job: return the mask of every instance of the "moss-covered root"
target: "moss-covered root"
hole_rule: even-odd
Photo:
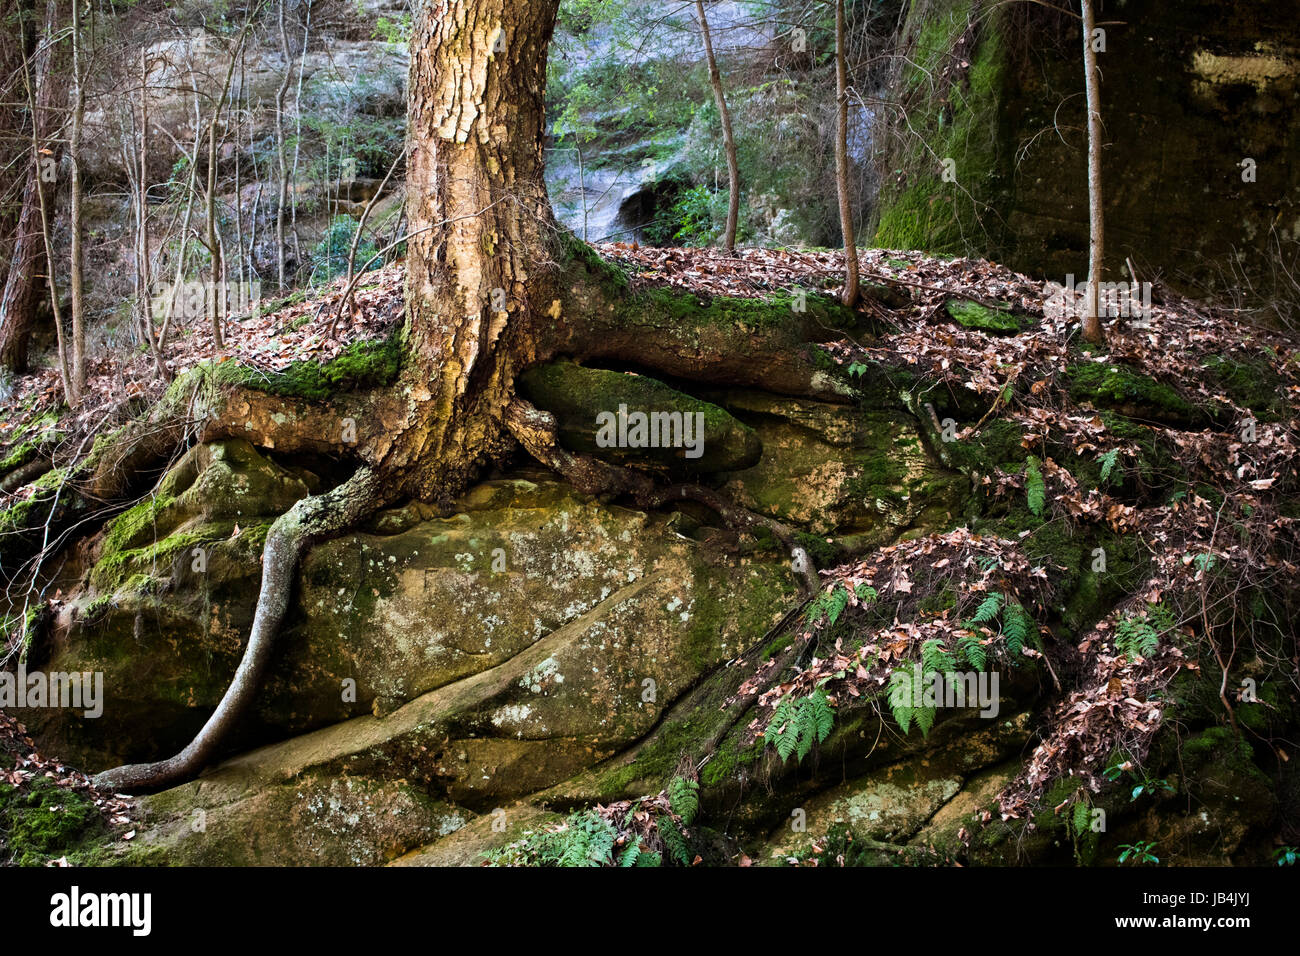
[[[191,743],[177,755],[159,762],[121,766],[101,773],[95,779],[96,787],[117,792],[140,792],[175,785],[197,774],[207,763],[253,699],[272,652],[279,626],[288,606],[290,591],[300,557],[314,542],[346,530],[384,505],[383,484],[376,472],[363,465],[345,483],[326,493],[301,500],[273,523],[264,546],[262,582],[248,644],[235,675],[220,703]]]

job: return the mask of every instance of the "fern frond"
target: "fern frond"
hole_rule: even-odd
[[[698,782],[676,775],[670,782],[668,789],[669,804],[673,812],[680,817],[684,825],[690,826],[698,811],[699,801],[698,792],[699,786]]]
[[[913,716],[914,710],[910,703],[913,699],[913,675],[909,670],[899,669],[891,673],[888,701],[892,715],[904,735],[908,734]]]
[[[958,639],[958,650],[962,657],[976,670],[983,671],[987,662],[987,655],[986,650],[978,637],[974,635],[968,635]]]
[[[1003,603],[1003,595],[997,592],[992,592],[980,604],[971,620],[974,625],[988,624],[996,618],[1001,610]]]
[[[815,734],[817,743],[822,743],[829,735],[834,725],[834,712],[824,691],[819,689],[807,699],[807,705],[812,714],[811,726]]]
[[[1104,483],[1108,481],[1118,461],[1119,449],[1115,448],[1099,456],[1098,460],[1101,466],[1100,471],[1100,480]]]
[[[1040,516],[1045,508],[1046,498],[1046,486],[1039,465],[1039,461],[1035,456],[1030,456],[1027,461],[1026,470],[1026,486],[1027,502],[1030,512],[1036,516]]]
[[[1018,662],[1025,644],[1031,640],[1031,632],[1036,631],[1033,620],[1019,603],[1008,603],[1003,616],[1003,633],[1006,640],[1008,649],[1012,655],[1013,662]]]
[[[671,817],[661,816],[658,821],[660,834],[670,858],[684,866],[688,866],[691,860],[688,843],[684,835]]]
[[[924,642],[922,646],[922,671],[926,674],[937,672],[945,674],[953,673],[956,669],[955,662],[952,655],[947,650],[942,641],[936,637]]]
[[[935,707],[922,707],[916,709],[914,715],[917,725],[922,730],[923,737],[928,737],[928,733],[934,724],[937,714]]]

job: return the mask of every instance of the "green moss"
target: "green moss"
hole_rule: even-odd
[[[145,537],[154,538],[158,532],[158,518],[174,503],[174,498],[163,495],[146,498],[123,513],[109,523],[101,557],[107,557],[129,548],[138,543]]]
[[[69,854],[83,848],[89,840],[105,831],[105,824],[91,801],[81,794],[59,787],[46,777],[34,777],[21,788],[0,784],[0,839],[10,860],[21,866],[44,865],[47,860]]]
[[[571,233],[566,231],[561,234],[561,258],[569,267],[580,266],[596,284],[617,299],[627,293],[629,286],[629,278],[626,272],[616,264],[603,258],[589,245]]]
[[[400,335],[394,335],[384,340],[361,341],[350,344],[339,356],[324,364],[309,360],[296,362],[283,371],[266,374],[231,361],[216,366],[216,381],[225,384],[235,384],[276,395],[313,400],[322,400],[338,392],[384,386],[395,381],[401,366],[403,355]]]
[[[1026,323],[1008,311],[996,311],[981,304],[965,300],[951,299],[945,303],[945,310],[952,319],[965,328],[987,332],[993,334],[1015,334],[1021,331]]]
[[[896,170],[882,185],[875,245],[887,248],[920,249],[938,253],[992,252],[999,246],[998,218],[973,196],[980,195],[986,202],[1006,195],[1000,148],[1000,107],[1006,57],[998,39],[998,14],[982,18],[969,68],[963,73],[950,56],[971,24],[974,13],[972,0],[939,0],[913,6],[907,26],[918,38],[903,77],[910,127],[902,148],[894,157]],[[943,181],[945,159],[954,160],[955,181]],[[936,89],[932,78],[946,77]]]
[[[1234,402],[1254,412],[1260,421],[1270,422],[1279,420],[1283,416],[1284,408],[1279,392],[1280,379],[1266,360],[1261,358],[1239,359],[1219,355],[1210,357],[1203,366],[1212,382],[1218,385]]]
[[[862,323],[857,313],[845,307],[837,299],[821,295],[808,295],[802,300],[792,295],[778,295],[760,299],[719,297],[704,300],[695,294],[668,287],[651,287],[639,291],[625,308],[641,316],[648,315],[677,327],[688,328],[713,326],[739,329],[751,333],[777,328],[799,328],[806,322],[822,328],[852,330]]]
[[[1024,460],[1026,451],[1023,445],[1024,432],[1021,425],[1011,420],[998,419],[985,424],[976,434],[961,440],[947,443],[946,448],[956,467],[965,472],[987,474],[1000,467],[1010,471],[1018,470]]]
[[[1170,386],[1125,366],[1098,362],[1083,362],[1067,367],[1064,376],[1070,396],[1075,402],[1088,403],[1099,408],[1109,408],[1125,412],[1145,413],[1153,417],[1186,421],[1196,417],[1196,409]]]

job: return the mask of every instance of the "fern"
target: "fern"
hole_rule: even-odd
[[[617,835],[612,825],[592,810],[573,812],[558,829],[537,831],[512,844],[486,854],[487,862],[492,865],[527,865],[557,867],[598,867],[615,862],[613,852]],[[620,858],[617,862],[628,865]]]
[[[1129,614],[1119,621],[1116,627],[1115,638],[1116,649],[1127,657],[1148,657],[1155,652],[1159,643],[1159,633],[1151,622],[1149,615],[1141,615]]]
[[[1039,465],[1039,461],[1035,456],[1030,456],[1027,461],[1026,470],[1026,485],[1027,501],[1030,512],[1035,516],[1040,516],[1045,508],[1046,498],[1046,486]]]
[[[1091,808],[1086,800],[1078,798],[1073,807],[1071,821],[1071,825],[1073,832],[1076,836],[1081,835],[1091,830]]]
[[[918,726],[921,730],[923,737],[928,737],[928,733],[935,722],[937,714],[936,707],[922,707],[915,710],[914,717]]]
[[[621,868],[631,868],[638,865],[638,860],[642,852],[637,844],[633,843],[626,846],[619,857],[618,866]]]
[[[1115,448],[1105,453],[1098,458],[1100,465],[1100,480],[1104,483],[1108,481],[1118,461],[1119,449]]]
[[[808,696],[797,699],[787,697],[778,702],[764,735],[765,740],[776,748],[777,754],[784,763],[793,754],[799,763],[811,750],[814,744],[824,741],[833,727],[834,712],[824,691],[819,688]]]
[[[843,584],[838,584],[830,591],[819,594],[810,604],[806,613],[805,620],[808,625],[813,625],[819,623],[823,617],[827,617],[831,626],[835,624],[848,604],[849,600],[849,593]]]
[[[907,735],[913,722],[921,729],[923,736],[927,736],[936,719],[936,708],[929,706],[914,706],[914,702],[921,689],[914,686],[915,674],[912,670],[898,669],[891,676],[891,686],[888,701],[893,716],[903,734]]]
[[[971,620],[974,625],[982,625],[992,622],[1000,613],[1004,599],[1000,593],[995,592],[988,595],[980,604]]]
[[[1002,631],[1013,660],[1018,662],[1025,644],[1031,641],[1036,633],[1036,628],[1032,619],[1019,603],[1009,603],[1006,607],[1003,617],[1003,626]]]
[[[968,635],[958,639],[958,652],[975,670],[984,671],[987,661],[987,655],[986,650],[979,638],[973,635]]]
[[[915,713],[915,709],[910,703],[913,699],[913,672],[903,669],[898,669],[891,674],[890,687],[888,700],[893,716],[905,736],[910,731],[910,725]]]
[[[834,719],[834,712],[824,692],[819,689],[806,700],[806,705],[811,714],[811,727],[815,734],[818,743],[823,742],[829,735],[833,727]]]
[[[684,866],[690,865],[691,857],[688,844],[685,836],[671,817],[661,816],[659,820],[659,831],[669,857]]]
[[[670,782],[668,788],[669,803],[672,811],[680,817],[684,825],[689,826],[697,815],[699,803],[698,793],[699,783],[676,775]]]
[[[864,583],[860,583],[855,588],[855,593],[859,600],[864,603],[870,603],[876,601],[878,597],[878,593],[875,588]]]
[[[955,672],[956,666],[953,657],[946,649],[940,639],[934,638],[924,642],[922,646],[922,672],[927,675],[936,672],[947,674]]]

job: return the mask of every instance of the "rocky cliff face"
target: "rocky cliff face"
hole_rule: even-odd
[[[1131,256],[1142,279],[1159,279],[1184,290],[1258,301],[1295,294],[1278,269],[1294,259],[1300,236],[1300,172],[1285,159],[1300,146],[1300,42],[1294,8],[1285,4],[1230,5],[1176,0],[1127,0],[1107,7],[1100,62],[1106,145],[1103,159],[1108,273],[1117,280],[1128,279],[1125,260]],[[1076,19],[1027,6],[995,9],[971,0],[914,0],[900,43],[915,63],[901,71],[899,94],[906,100],[913,134],[893,139],[879,205],[876,241],[886,247],[981,253],[1058,282],[1087,271],[1087,207],[1080,29]]]

